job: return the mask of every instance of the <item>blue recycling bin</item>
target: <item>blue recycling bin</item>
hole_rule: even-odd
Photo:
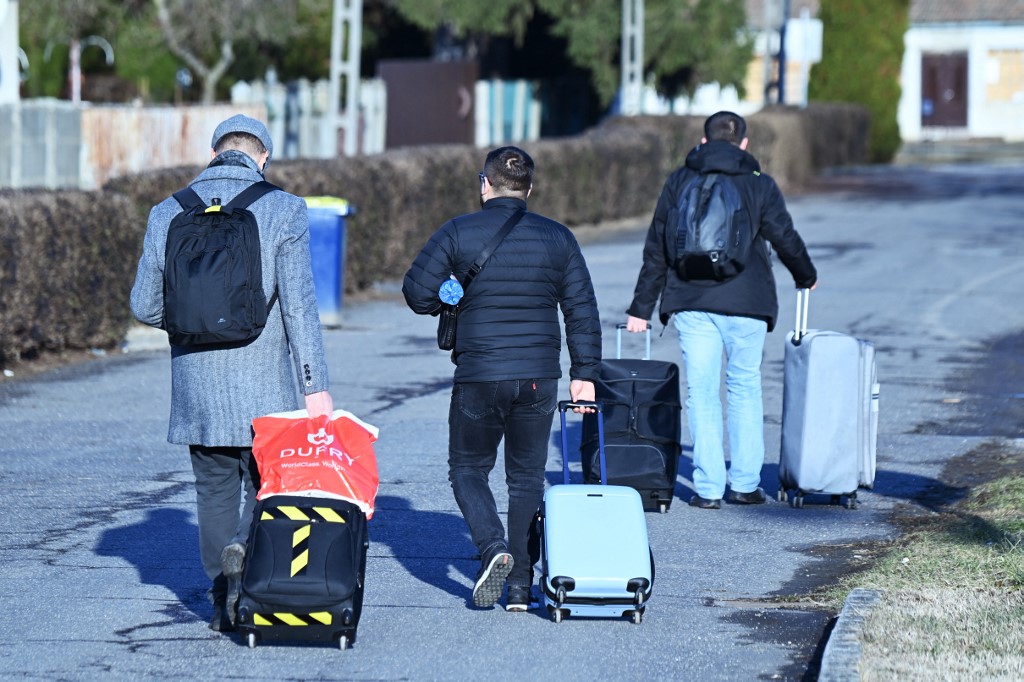
[[[346,217],[354,214],[354,207],[347,201],[340,198],[323,196],[306,198],[309,225],[311,260],[317,304],[322,326],[340,326],[344,287],[344,270],[346,238]]]

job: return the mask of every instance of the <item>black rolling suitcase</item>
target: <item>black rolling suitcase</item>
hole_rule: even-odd
[[[247,547],[238,606],[238,628],[251,649],[258,641],[297,640],[332,642],[344,650],[354,643],[362,606],[368,538],[366,516],[355,504],[335,499],[303,496],[275,495],[262,500],[257,504]]]
[[[676,363],[646,359],[621,359],[623,323],[617,327],[616,359],[602,361],[600,378],[596,383],[596,400],[603,403],[607,484],[633,487],[640,493],[645,511],[667,512],[673,499],[680,453],[681,411],[679,371]],[[585,414],[581,447],[585,483],[600,483],[597,419],[594,414]],[[646,358],[650,357],[650,327],[646,333]]]

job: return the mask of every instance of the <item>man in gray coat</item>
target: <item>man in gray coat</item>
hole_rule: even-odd
[[[215,609],[209,628],[219,631],[233,630],[242,562],[259,481],[252,450],[252,419],[263,415],[298,409],[296,377],[310,416],[330,415],[333,409],[310,260],[308,220],[305,201],[283,191],[272,191],[249,205],[259,228],[263,289],[271,303],[265,328],[256,339],[246,344],[212,348],[171,346],[172,387],[168,442],[188,446],[196,483],[200,552],[204,570],[213,583],[209,595]],[[273,151],[271,138],[263,122],[238,114],[222,122],[213,133],[210,164],[190,185],[204,202],[225,204],[252,184],[261,181]],[[183,208],[170,197],[151,209],[131,299],[132,314],[143,324],[164,328],[164,259],[169,223]]]

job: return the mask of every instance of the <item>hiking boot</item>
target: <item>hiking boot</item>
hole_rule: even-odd
[[[510,612],[524,612],[538,605],[532,601],[531,586],[515,585],[509,585],[506,602],[506,610]]]
[[[767,498],[763,489],[759,487],[750,492],[742,492],[732,491],[729,496],[729,501],[738,504],[764,504]]]
[[[689,506],[705,509],[720,509],[721,505],[721,499],[714,499],[704,498],[696,494],[694,494],[689,501]]]
[[[239,543],[233,543],[226,546],[222,552],[221,559],[222,572],[227,580],[227,590],[223,608],[233,631],[237,616],[237,607],[240,591],[240,583],[245,553],[245,546]]]
[[[513,566],[513,559],[505,544],[501,542],[494,545],[481,556],[481,567],[473,591],[473,604],[478,607],[491,607],[498,601],[504,591],[505,581]]]

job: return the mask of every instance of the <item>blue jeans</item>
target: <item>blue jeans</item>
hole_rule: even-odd
[[[723,434],[723,414],[720,383],[723,349],[726,359],[727,418],[730,456],[728,483],[733,492],[751,492],[759,486],[764,457],[763,410],[760,368],[767,328],[764,320],[694,311],[683,311],[674,315],[684,362],[687,386],[686,406],[690,432],[694,445],[694,467],[693,480],[697,495],[710,500],[724,497],[727,480]]]
[[[449,477],[457,504],[469,528],[472,541],[482,554],[498,542],[505,542],[505,533],[489,483],[489,474],[495,466],[499,442],[504,438],[505,468],[509,500],[508,517],[508,547],[515,563],[507,583],[518,585],[532,584],[532,565],[537,560],[536,547],[531,547],[531,526],[543,499],[546,465],[553,415],[557,405],[557,379],[522,379],[492,382],[456,383],[453,388],[449,416]]]

